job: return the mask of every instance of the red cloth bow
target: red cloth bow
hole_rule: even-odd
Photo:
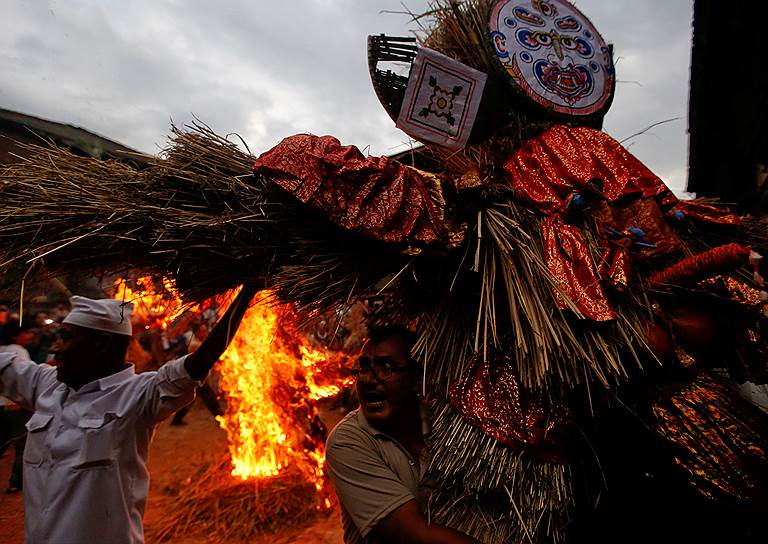
[[[255,173],[267,175],[278,185],[340,226],[381,241],[428,244],[445,239],[447,234],[443,220],[443,210],[432,197],[431,191],[439,191],[439,187],[431,186],[432,178],[387,157],[364,157],[355,146],[342,146],[335,137],[302,134],[286,138],[279,145],[259,156],[253,168]]]

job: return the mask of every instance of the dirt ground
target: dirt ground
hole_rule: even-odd
[[[201,404],[196,403],[187,415],[183,426],[170,426],[168,420],[160,425],[151,448],[149,467],[151,476],[150,495],[144,521],[145,531],[151,535],[152,528],[161,523],[167,513],[166,509],[177,489],[202,466],[220,458],[226,450],[226,435]],[[287,544],[291,543],[322,544],[339,544],[343,542],[341,523],[338,512],[334,510],[328,516],[322,515],[309,525],[275,534],[268,534],[248,540],[248,544]],[[7,484],[13,452],[8,452],[0,459],[0,541],[4,544],[23,544],[23,500],[21,494],[9,495],[1,494]],[[174,539],[171,544],[195,544],[203,542],[217,543],[215,536],[194,534],[180,539]],[[148,537],[146,543],[151,544],[157,542]],[[246,544],[242,542],[227,541],[233,544]]]

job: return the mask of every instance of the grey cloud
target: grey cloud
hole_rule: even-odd
[[[220,132],[239,132],[257,154],[293,132],[332,134],[346,144],[355,144],[378,155],[407,147],[407,137],[395,128],[373,94],[367,70],[366,36],[373,33],[406,34],[415,27],[406,15],[381,14],[381,10],[404,11],[399,0],[307,0],[290,2],[137,0],[75,3],[6,0],[0,30],[0,106],[60,121],[76,124],[145,151],[154,153],[165,141],[170,119],[178,123],[190,122],[193,113]],[[624,59],[618,66],[619,78],[643,84],[621,83],[604,128],[615,137],[622,138],[666,117],[683,116],[682,121],[660,127],[651,135],[635,138],[630,149],[653,169],[681,188],[687,156],[685,139],[691,2],[581,0],[577,4]],[[425,11],[427,0],[405,1],[412,12]]]

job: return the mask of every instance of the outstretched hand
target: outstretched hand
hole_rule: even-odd
[[[202,381],[223,353],[234,336],[246,310],[258,289],[254,284],[244,284],[239,294],[216,324],[212,330],[196,351],[187,356],[184,365],[191,378]]]

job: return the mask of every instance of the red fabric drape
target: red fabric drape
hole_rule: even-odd
[[[418,171],[386,157],[364,157],[355,146],[342,146],[335,137],[304,134],[289,137],[259,157],[254,166],[254,172],[266,175],[281,187],[341,227],[345,228],[381,241],[429,244],[445,239],[447,233],[443,220],[443,211],[430,194],[430,179]]]

